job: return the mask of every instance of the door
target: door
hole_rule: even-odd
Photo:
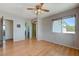
[[[3,15],[0,19],[0,47],[4,46],[3,45]]]

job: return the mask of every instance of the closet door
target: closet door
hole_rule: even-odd
[[[3,15],[0,19],[0,47],[3,47]]]

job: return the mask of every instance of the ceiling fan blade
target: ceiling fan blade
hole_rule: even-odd
[[[34,8],[27,8],[27,10],[34,10]]]
[[[43,9],[41,9],[42,11],[49,12],[49,10]]]

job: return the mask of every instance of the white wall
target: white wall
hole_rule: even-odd
[[[36,25],[36,37],[38,40],[42,40],[43,38],[43,30],[42,32],[43,28],[43,24],[44,25],[42,20],[40,19],[38,19],[38,21]],[[45,30],[46,30],[46,29],[45,28]]]
[[[13,32],[14,34],[13,33],[14,39],[14,41],[25,40],[25,20],[24,19],[20,19],[16,18],[15,20],[14,18],[13,25]],[[21,27],[19,28],[18,29],[17,24],[20,24]]]
[[[5,33],[5,39],[13,39],[13,21],[11,20],[5,20],[5,30],[6,28]]]
[[[25,29],[26,31],[25,23],[27,23],[27,29],[29,26],[30,38],[31,38],[32,29],[32,25],[30,20],[20,19],[22,18],[18,19],[20,18],[16,18],[12,21],[14,21],[13,24],[13,34],[14,38],[13,36],[15,42],[16,41],[25,40]],[[18,29],[17,24],[20,24],[21,27],[19,28]],[[26,34],[26,36],[27,36],[27,35]]]
[[[79,38],[78,40],[79,32],[79,26],[78,28],[79,24],[79,20],[78,22],[79,18],[79,16],[78,12],[79,14],[78,9],[73,9],[68,11],[67,11],[54,15],[53,15],[49,17],[43,18],[45,19],[40,19],[38,22],[38,40],[44,40],[58,44],[63,45],[70,47],[77,48],[79,49]],[[52,19],[54,19],[67,16],[70,15],[68,16],[76,14],[76,34],[69,34],[57,33],[53,33],[52,30]]]

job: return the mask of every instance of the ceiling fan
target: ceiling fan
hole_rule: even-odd
[[[27,8],[27,10],[34,10],[35,14],[37,14],[37,15],[43,12],[49,12],[49,10],[43,8],[44,3],[41,3],[37,5],[36,4],[35,8]]]

